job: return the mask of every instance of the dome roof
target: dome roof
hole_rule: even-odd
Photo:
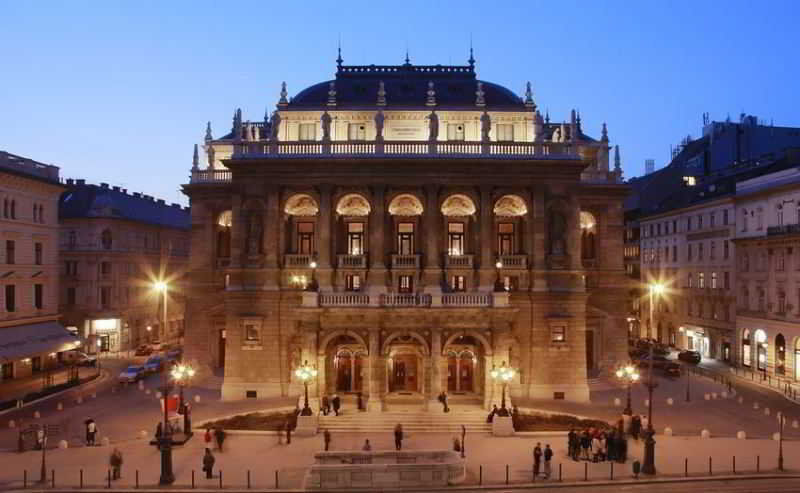
[[[408,64],[393,66],[345,66],[339,65],[335,79],[313,85],[299,92],[288,104],[288,109],[295,109],[327,107],[332,82],[336,92],[336,108],[365,107],[376,108],[380,82],[384,83],[387,110],[393,107],[413,108],[426,107],[427,94],[429,82],[433,82],[436,104],[435,108],[472,109],[505,109],[524,110],[526,106],[521,98],[502,85],[477,80],[473,65],[461,66],[417,66]],[[485,106],[476,106],[476,93],[480,81],[484,94]]]

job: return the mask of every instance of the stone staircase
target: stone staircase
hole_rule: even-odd
[[[443,413],[440,408],[430,412],[419,409],[403,409],[396,407],[387,412],[371,413],[347,410],[338,417],[332,414],[325,416],[320,415],[319,425],[321,430],[327,429],[334,433],[391,433],[398,423],[402,424],[404,431],[410,434],[425,432],[432,433],[445,433],[460,434],[462,424],[468,433],[491,433],[491,424],[485,422],[488,413],[478,408],[456,406],[451,408],[451,412]]]

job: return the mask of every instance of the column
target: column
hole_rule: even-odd
[[[326,368],[326,360],[324,352],[323,353],[317,352],[317,368],[318,372],[316,384],[317,392],[317,397],[321,399],[321,397],[327,394],[327,388],[326,381],[327,383]]]
[[[479,289],[482,291],[492,291],[496,275],[494,264],[493,251],[494,251],[492,238],[493,234],[493,215],[492,192],[491,187],[485,186],[480,188],[480,248],[480,285]]]
[[[546,278],[542,272],[547,268],[546,259],[547,250],[546,233],[546,224],[545,191],[544,187],[538,186],[530,187],[531,199],[527,216],[530,229],[526,236],[530,236],[531,251],[529,252],[531,265],[531,285],[534,291],[544,291],[546,288]]]
[[[460,363],[461,359],[460,357],[456,357],[456,362],[455,366],[456,374],[456,391],[460,391]]]
[[[497,404],[498,408],[500,405],[500,396],[495,391],[495,383],[490,374],[493,364],[493,355],[484,355],[484,407],[487,411],[492,409],[492,404]]]
[[[231,232],[230,249],[231,255],[230,259],[232,268],[236,268],[241,267],[243,251],[244,233],[246,226],[244,223],[244,219],[242,212],[242,198],[240,194],[234,194],[232,197],[232,221]]]
[[[265,259],[266,279],[264,284],[266,289],[277,289],[279,282],[278,277],[279,273],[278,268],[279,268],[278,261],[280,253],[279,232],[281,220],[279,188],[275,186],[268,186],[266,189],[266,200],[267,208],[265,212],[264,239],[263,237]]]
[[[429,185],[425,187],[426,204],[424,211],[424,217],[425,243],[423,255],[425,261],[424,268],[425,291],[429,293],[434,292],[439,293],[441,290],[441,268],[442,256],[440,250],[442,238],[445,233],[442,227],[441,214],[438,204],[439,195],[438,186],[434,185]]]
[[[441,364],[442,343],[441,338],[441,332],[439,328],[433,328],[431,331],[431,344],[430,365],[430,395],[426,396],[426,401],[428,404],[428,410],[437,411],[441,410],[441,405],[437,400],[442,391]]]
[[[327,184],[323,184],[319,186],[320,204],[319,202],[318,241],[317,262],[318,266],[316,274],[316,278],[320,286],[321,290],[331,290],[331,285],[332,270],[331,261],[331,251],[333,242],[331,233],[332,213],[332,193],[331,186]]]
[[[581,250],[581,236],[579,215],[580,213],[580,203],[577,195],[578,189],[571,189],[568,201],[568,210],[566,211],[567,235],[567,250],[570,260],[570,269],[582,269]]]
[[[370,257],[369,290],[381,293],[386,291],[386,266],[385,261],[386,253],[384,244],[386,215],[385,212],[385,187],[382,185],[373,186],[373,197],[371,210],[369,220],[369,249]]]
[[[380,333],[379,329],[369,329],[369,336],[368,343],[369,347],[368,362],[368,385],[367,412],[381,412],[383,408],[382,399],[382,394],[379,389],[379,380],[381,376],[379,365],[382,364],[383,359],[379,357],[379,343]]]

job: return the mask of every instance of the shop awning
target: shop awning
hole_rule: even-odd
[[[23,358],[35,356],[45,353],[58,352],[75,348],[80,339],[57,322],[51,321],[0,328],[0,361],[6,362]]]

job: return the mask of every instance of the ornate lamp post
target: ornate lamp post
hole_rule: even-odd
[[[169,431],[168,414],[168,398],[171,387],[169,383],[167,372],[163,372],[164,378],[162,391],[164,407],[163,424],[162,436],[158,438],[159,446],[161,453],[161,472],[159,484],[164,485],[168,485],[174,483],[175,478],[172,466],[172,437]],[[166,323],[166,309],[168,286],[165,281],[159,280],[153,284],[154,290],[161,293],[163,305],[162,318],[162,328]]]
[[[648,383],[647,382],[649,400],[648,401],[648,426],[646,432],[644,463],[642,469],[643,474],[652,475],[656,473],[655,466],[655,441],[653,437],[655,433],[653,426],[652,414],[653,396],[653,391],[656,385],[653,379],[653,351],[654,345],[651,341],[649,352],[649,360]],[[664,284],[656,282],[649,284],[651,338],[652,336],[653,302],[655,295],[662,295],[665,290]]]
[[[184,388],[195,374],[195,370],[190,366],[181,364],[174,367],[171,372],[172,379],[178,384],[180,392],[179,393],[179,409],[183,412],[184,424],[183,428],[184,432],[187,437],[192,435],[191,426],[191,420],[188,413],[184,399]]]
[[[295,371],[295,375],[303,381],[305,393],[304,396],[304,406],[301,412],[301,416],[310,416],[314,414],[309,406],[308,393],[308,388],[309,380],[316,377],[317,371],[314,367],[309,365],[307,359],[302,366]]]
[[[616,376],[621,380],[627,384],[627,402],[623,414],[630,416],[632,415],[631,394],[631,388],[632,384],[638,381],[640,377],[640,375],[634,366],[630,364],[620,368],[616,372]]]
[[[497,414],[501,416],[509,416],[509,412],[506,408],[506,384],[515,377],[515,370],[509,367],[507,367],[504,361],[499,369],[494,367],[494,364],[490,374],[494,382],[500,382],[502,386],[502,393],[501,408]]]

